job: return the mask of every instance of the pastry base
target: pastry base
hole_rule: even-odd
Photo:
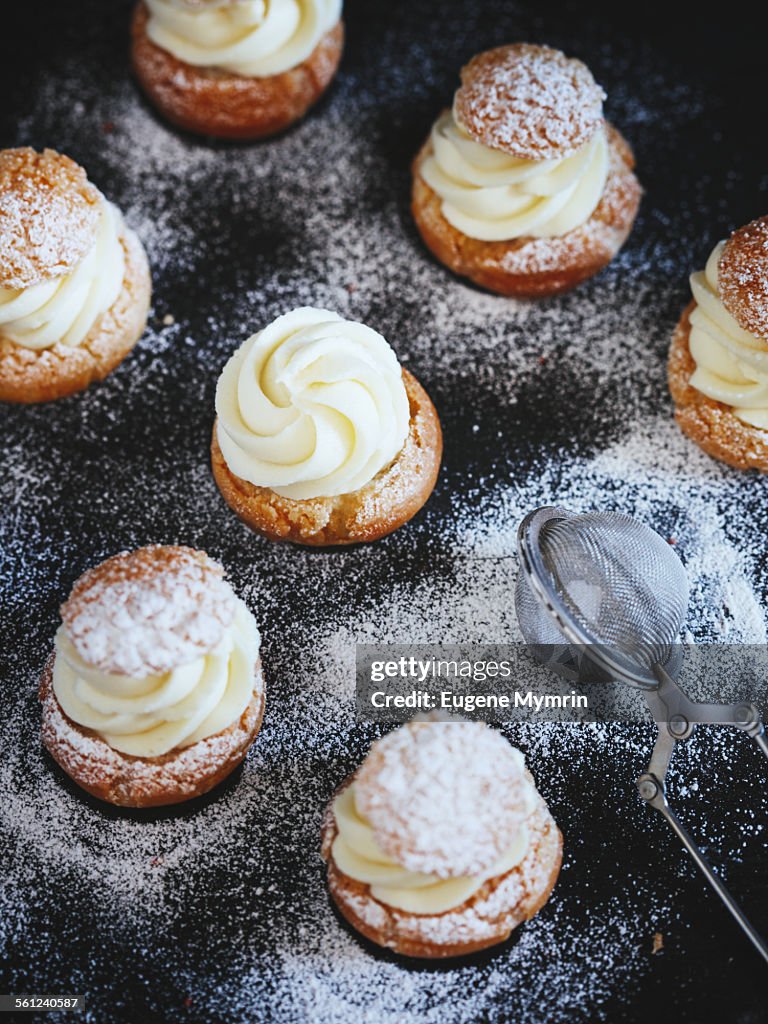
[[[269,488],[256,486],[236,476],[229,470],[219,446],[217,432],[218,420],[214,425],[211,452],[213,474],[225,500],[246,525],[269,539],[315,546],[332,546],[376,540],[400,527],[417,513],[429,498],[437,479],[442,456],[442,434],[437,413],[429,397],[414,376],[403,369],[403,379],[410,404],[410,428],[404,447],[390,465],[382,470],[364,487],[350,494],[301,500],[282,497]]]
[[[19,403],[38,403],[65,397],[85,389],[93,382],[103,379],[122,362],[142,335],[145,327],[151,299],[151,279],[144,247],[134,232],[126,227],[120,237],[125,255],[125,273],[122,292],[111,308],[103,314],[80,345],[72,347],[58,343],[44,350],[30,350],[0,335],[0,400]]]
[[[330,894],[339,911],[352,928],[374,943],[404,956],[429,959],[442,959],[469,955],[505,941],[516,927],[533,917],[547,901],[558,878],[562,859],[562,837],[544,801],[539,796],[539,803],[527,822],[530,835],[530,848],[524,860],[504,875],[489,880],[468,900],[457,908],[438,915],[418,915],[391,908],[373,898],[368,885],[356,881],[343,874],[334,864],[331,848],[338,831],[330,803],[323,825],[321,853],[328,866],[328,885]]]
[[[148,11],[143,2],[135,8],[132,29],[132,61],[135,74],[148,97],[167,120],[188,131],[201,135],[233,139],[256,139],[276,134],[300,119],[325,91],[336,73],[343,49],[344,27],[341,21],[322,38],[312,53],[303,63],[280,74],[263,78],[237,75],[220,69],[195,67],[179,60],[167,51],[155,45],[147,34]]]
[[[709,398],[691,386],[689,380],[696,367],[689,348],[691,326],[689,317],[697,305],[693,300],[683,313],[675,331],[669,355],[668,372],[669,389],[675,404],[675,418],[683,432],[710,456],[738,469],[755,469],[768,474],[768,432],[744,423],[735,416],[729,406]]]
[[[437,259],[458,275],[464,276],[486,289],[503,295],[525,298],[542,297],[569,290],[598,272],[612,260],[627,238],[634,222],[641,198],[641,188],[633,172],[634,158],[631,148],[616,129],[607,123],[609,150],[609,172],[602,198],[588,222],[560,237],[542,238],[525,237],[508,241],[487,242],[470,238],[451,225],[442,214],[442,201],[420,175],[420,167],[432,151],[431,140],[427,141],[415,159],[413,169],[412,214],[424,241]]]
[[[241,763],[260,728],[265,708],[265,693],[260,659],[256,664],[253,696],[239,720],[224,730],[192,745],[154,758],[141,758],[117,752],[95,732],[78,725],[65,714],[53,692],[52,677],[55,654],[51,654],[40,681],[39,696],[42,706],[42,742],[53,758],[70,778],[92,796],[117,806],[136,808],[146,808],[180,803],[205,794],[219,784]]]

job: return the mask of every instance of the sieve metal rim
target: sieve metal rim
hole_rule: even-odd
[[[540,539],[543,526],[555,520],[564,520],[575,518],[578,514],[556,506],[545,506],[536,509],[526,515],[520,524],[517,535],[517,545],[520,567],[535,597],[569,642],[585,648],[587,656],[603,670],[632,686],[647,691],[657,689],[659,684],[651,669],[646,673],[632,661],[626,660],[614,649],[600,642],[576,620],[553,585],[551,575],[547,569],[541,553]]]

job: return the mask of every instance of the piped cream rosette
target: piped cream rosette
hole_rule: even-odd
[[[346,320],[327,310],[305,307],[286,314],[246,341],[225,366],[217,387],[218,443],[227,466],[234,475],[257,486],[267,487],[284,497],[298,500],[352,493],[364,486],[401,451],[409,430],[409,403],[396,355],[383,337],[366,325]]]
[[[247,77],[268,77],[280,74],[303,63],[311,54],[325,34],[335,26],[341,17],[342,0],[239,0],[227,3],[201,5],[169,0],[145,0],[150,16],[146,30],[152,42],[187,64],[198,67],[214,67]]]

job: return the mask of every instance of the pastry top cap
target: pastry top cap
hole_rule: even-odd
[[[120,553],[84,573],[75,584],[61,611],[65,631],[80,656],[90,667],[107,673],[141,678],[153,674],[160,674],[190,662],[215,649],[235,615],[236,597],[224,577],[223,568],[204,553],[187,547],[151,545],[131,552]]]
[[[500,733],[482,723],[461,721],[446,722],[414,721],[376,741],[355,777],[355,801],[358,812],[366,818],[381,849],[405,869],[446,877],[476,876],[489,868],[509,849],[527,815],[526,782],[523,758]]]
[[[520,43],[488,50],[474,57],[461,71],[462,84],[456,93],[454,101],[454,117],[476,141],[493,149],[505,151],[519,158],[540,160],[564,157],[586,143],[603,122],[602,104],[605,94],[584,63],[548,46]]]
[[[96,240],[103,200],[101,193],[88,180],[84,169],[69,158],[50,149],[38,152],[28,147],[0,150],[0,287],[20,289],[69,273],[89,251]]]
[[[768,339],[768,216],[763,216],[733,232],[723,248],[718,267],[718,288],[723,304],[743,329],[760,338]]]

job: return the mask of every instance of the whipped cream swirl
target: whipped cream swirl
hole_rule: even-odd
[[[422,163],[419,174],[442,201],[442,212],[447,221],[466,236],[483,241],[503,241],[523,237],[545,238],[564,235],[588,220],[600,201],[608,175],[609,155],[605,128],[601,127],[590,140],[573,153],[561,159],[535,160],[521,159],[474,141],[450,111],[445,111],[434,125],[431,135],[431,153]]]
[[[355,801],[355,788],[353,782],[337,796],[332,807],[338,832],[332,847],[332,857],[336,866],[343,874],[370,887],[372,897],[391,907],[413,914],[440,914],[456,908],[472,897],[488,880],[505,874],[523,861],[529,849],[529,834],[527,824],[522,820],[515,839],[509,849],[487,870],[477,877],[441,878],[437,875],[415,872],[403,867],[381,850],[370,825],[357,809]],[[532,784],[525,779],[526,814],[532,813],[536,805],[536,792]]]
[[[299,500],[340,495],[359,490],[394,459],[404,445],[409,430],[409,404],[397,358],[384,337],[365,325],[347,320],[327,310],[305,307],[284,315],[245,342],[226,365],[217,385],[218,442],[227,466],[235,475],[257,486],[269,487],[281,496]]]
[[[96,239],[91,249],[69,274],[35,284],[23,289],[0,289],[0,335],[27,349],[42,350],[59,343],[71,347],[79,347],[97,321],[114,303],[122,291],[125,268],[125,257],[119,234],[124,230],[121,214],[113,205],[103,199],[103,211]]]
[[[711,253],[704,271],[691,274],[691,287],[696,306],[690,316],[689,350],[696,366],[689,384],[708,397],[730,406],[734,415],[744,423],[768,431],[768,343],[743,329],[722,303],[718,289],[718,269],[725,242],[720,242]]]
[[[187,8],[170,0],[145,0],[150,14],[146,32],[155,44],[185,63],[199,67],[216,67],[242,76],[266,77],[282,73],[304,62],[310,55],[325,34],[333,28],[341,17],[342,0],[243,0],[211,8]]]
[[[56,633],[53,690],[62,709],[76,724],[95,731],[113,748],[125,754],[146,758],[157,757],[174,749],[185,747],[220,732],[239,719],[252,698],[255,682],[254,674],[260,647],[260,636],[253,616],[241,600],[237,599],[234,618],[218,645],[209,653],[163,674],[137,678],[111,674],[92,668],[80,657],[63,627]]]

